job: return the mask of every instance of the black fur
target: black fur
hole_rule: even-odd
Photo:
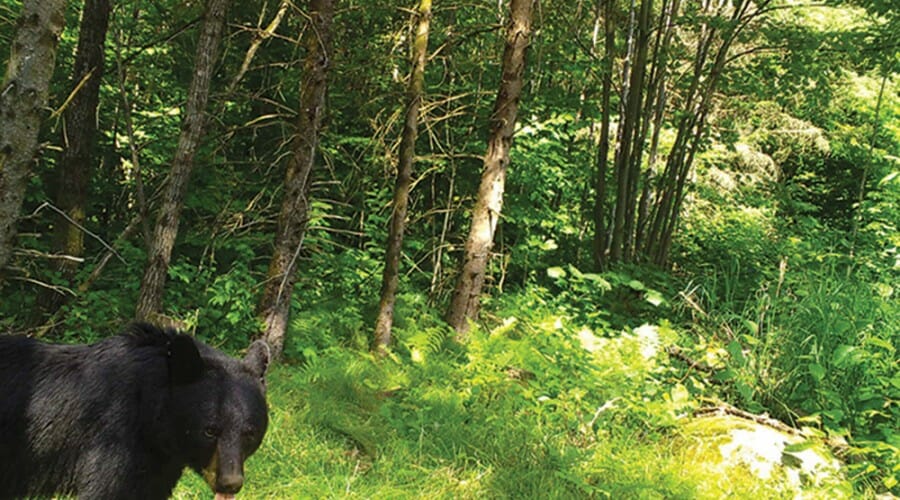
[[[134,324],[119,335],[91,345],[49,345],[28,338],[0,336],[0,499],[60,493],[93,499],[167,499],[186,466],[202,474],[215,492],[236,494],[243,482],[243,461],[258,448],[267,427],[264,378],[269,350],[263,342],[254,342],[243,360],[235,359],[188,336],[144,324]]]

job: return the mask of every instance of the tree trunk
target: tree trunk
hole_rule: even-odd
[[[83,8],[72,80],[74,87],[74,94],[65,111],[62,138],[63,152],[58,168],[59,174],[55,205],[67,216],[57,215],[53,229],[55,253],[79,257],[84,254],[84,242],[81,227],[85,220],[87,195],[94,159],[94,150],[96,143],[97,113],[100,83],[104,73],[104,45],[107,31],[110,9],[109,0],[86,0]],[[62,304],[64,296],[51,289],[45,289],[40,300],[43,312],[51,313]],[[78,266],[77,261],[61,259],[57,265],[64,279],[71,280]]]
[[[720,77],[725,68],[732,43],[752,19],[761,13],[768,2],[764,1],[757,3],[757,9],[751,14],[747,14],[752,3],[747,0],[740,0],[732,4],[720,4],[712,16],[722,16],[724,8],[733,10],[729,20],[719,30],[717,25],[705,25],[698,50],[693,79],[684,108],[686,116],[679,125],[678,133],[666,169],[667,178],[663,180],[660,198],[661,202],[658,208],[653,225],[654,232],[648,241],[654,263],[663,266],[667,264],[684,197],[688,177],[695,157],[700,148],[707,118],[712,107],[714,94]],[[711,63],[707,64],[709,55],[715,52]]]
[[[482,177],[473,214],[471,229],[466,244],[462,270],[452,297],[447,319],[449,324],[457,331],[457,340],[462,340],[469,329],[469,321],[477,318],[480,294],[484,281],[488,259],[493,243],[494,234],[501,212],[506,174],[519,101],[522,92],[526,50],[530,42],[533,0],[511,0],[510,14],[502,63],[502,79],[492,115],[491,131],[485,156]]]
[[[431,0],[421,0],[418,10],[418,23],[412,56],[413,66],[408,87],[407,109],[400,147],[398,169],[393,204],[393,209],[386,248],[385,266],[383,274],[379,310],[375,327],[375,349],[383,353],[390,344],[395,301],[398,284],[399,265],[406,222],[410,185],[411,187],[415,153],[415,145],[418,133],[418,117],[424,89],[424,78],[431,13]]]
[[[27,182],[37,150],[37,141],[43,115],[47,104],[49,83],[54,70],[56,53],[60,35],[64,27],[65,0],[25,0],[17,25],[17,32],[12,43],[5,77],[0,92],[0,284],[3,280],[3,269],[9,261],[13,247],[18,219],[24,197]]]
[[[290,310],[291,297],[295,281],[296,259],[299,253],[308,220],[309,201],[308,196],[310,175],[314,164],[320,126],[324,112],[328,70],[332,53],[331,25],[334,13],[333,0],[310,0],[309,7],[310,26],[305,30],[305,43],[307,51],[296,135],[293,139],[292,152],[287,165],[284,196],[278,220],[273,252],[258,312],[264,324],[263,337],[271,347],[274,358],[278,359],[283,351]]]
[[[644,82],[650,38],[649,23],[652,0],[642,0],[637,18],[636,34],[633,38],[633,67],[629,76],[624,112],[620,119],[620,141],[618,145],[615,166],[618,182],[610,256],[613,261],[629,261],[631,257],[631,248],[635,224],[636,200],[640,164],[643,153],[641,134],[645,88]]]
[[[647,168],[645,172],[643,188],[638,210],[638,225],[635,238],[635,251],[647,260],[646,250],[647,236],[651,216],[650,209],[652,200],[655,195],[653,188],[655,183],[660,133],[662,129],[666,106],[669,51],[674,33],[674,18],[680,10],[680,0],[664,1],[658,29],[658,41],[655,51],[652,76],[649,83],[653,91],[653,98],[647,101],[654,103],[652,107],[652,120],[649,125],[652,129],[649,145]]]
[[[606,267],[608,241],[605,222],[606,212],[606,179],[608,168],[607,164],[609,156],[610,144],[611,101],[613,74],[613,63],[615,55],[615,0],[605,0],[604,7],[605,52],[604,56],[601,104],[601,126],[596,165],[594,212],[595,231],[594,235],[593,254],[595,268],[599,271]]]
[[[194,74],[190,85],[182,128],[172,166],[163,195],[146,266],[136,310],[136,318],[152,320],[157,318],[162,308],[164,288],[172,251],[178,231],[180,215],[193,165],[193,160],[202,138],[205,121],[205,111],[219,46],[224,28],[226,12],[230,0],[209,0],[198,43],[194,66]]]

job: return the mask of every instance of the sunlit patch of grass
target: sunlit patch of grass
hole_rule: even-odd
[[[439,499],[496,498],[779,498],[778,477],[769,483],[739,468],[721,469],[716,440],[706,434],[686,432],[682,424],[698,403],[684,386],[673,380],[661,347],[677,340],[677,332],[665,323],[621,332],[597,331],[595,336],[562,312],[529,308],[529,315],[510,321],[505,317],[495,329],[474,329],[466,346],[438,347],[436,342],[411,336],[398,341],[398,351],[381,361],[368,354],[338,347],[321,351],[303,365],[277,365],[269,375],[270,428],[262,447],[247,463],[243,498],[430,498]],[[179,499],[210,498],[212,493],[194,474],[186,474],[174,496]],[[425,356],[416,357],[403,345],[432,345]]]

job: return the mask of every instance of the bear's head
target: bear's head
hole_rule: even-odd
[[[251,345],[243,359],[236,359],[185,335],[175,335],[169,344],[168,355],[170,399],[167,412],[171,418],[168,422],[177,438],[170,444],[183,462],[202,475],[218,499],[232,498],[244,485],[244,462],[260,445],[267,428],[267,411],[265,397],[265,374],[269,359],[269,347],[262,341],[256,341]]]

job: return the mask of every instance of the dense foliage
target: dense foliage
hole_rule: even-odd
[[[638,258],[596,269],[593,247],[604,61],[620,76],[626,63],[631,2],[539,2],[502,213],[490,260],[482,313],[468,341],[458,344],[442,318],[456,279],[484,155],[494,94],[499,84],[506,2],[435,1],[391,352],[383,360],[370,354],[403,116],[414,3],[336,1],[326,112],[311,189],[310,219],[300,254],[284,363],[272,376],[272,433],[249,467],[250,494],[276,496],[590,497],[657,496],[681,498],[788,494],[752,477],[717,486],[690,449],[686,423],[696,410],[724,402],[754,414],[767,414],[829,443],[845,465],[842,481],[808,487],[823,496],[900,492],[900,54],[898,15],[888,1],[829,2],[825,7],[773,1],[734,40],[700,132],[667,262]],[[83,260],[71,277],[54,264],[54,207],[65,122],[57,112],[44,122],[41,153],[29,182],[14,258],[0,283],[0,330],[41,335],[56,341],[89,341],[108,335],[134,315],[153,221],[144,216],[158,207],[181,127],[203,4],[178,0],[151,3],[125,0],[112,6],[97,119],[99,134],[85,211]],[[261,37],[279,9],[278,1],[232,4],[208,107],[209,123],[195,162],[165,294],[165,314],[213,344],[238,352],[260,331],[257,306],[268,266],[300,96],[304,56],[305,5],[292,2],[274,33]],[[723,21],[687,1],[668,55],[670,103],[657,126],[660,158],[674,150],[698,39]],[[70,97],[81,2],[70,2],[50,94],[52,110],[62,108]],[[1,0],[0,53],[9,54],[20,2]],[[603,50],[603,22],[608,11],[618,22],[613,54]],[[617,88],[610,104],[613,133],[622,119],[623,89]],[[636,163],[647,176],[664,168],[639,155]],[[239,72],[250,45],[263,41],[244,74]],[[59,310],[45,308],[47,292],[65,297]],[[656,350],[650,357],[641,354],[649,330]],[[180,495],[202,489],[188,480]]]

